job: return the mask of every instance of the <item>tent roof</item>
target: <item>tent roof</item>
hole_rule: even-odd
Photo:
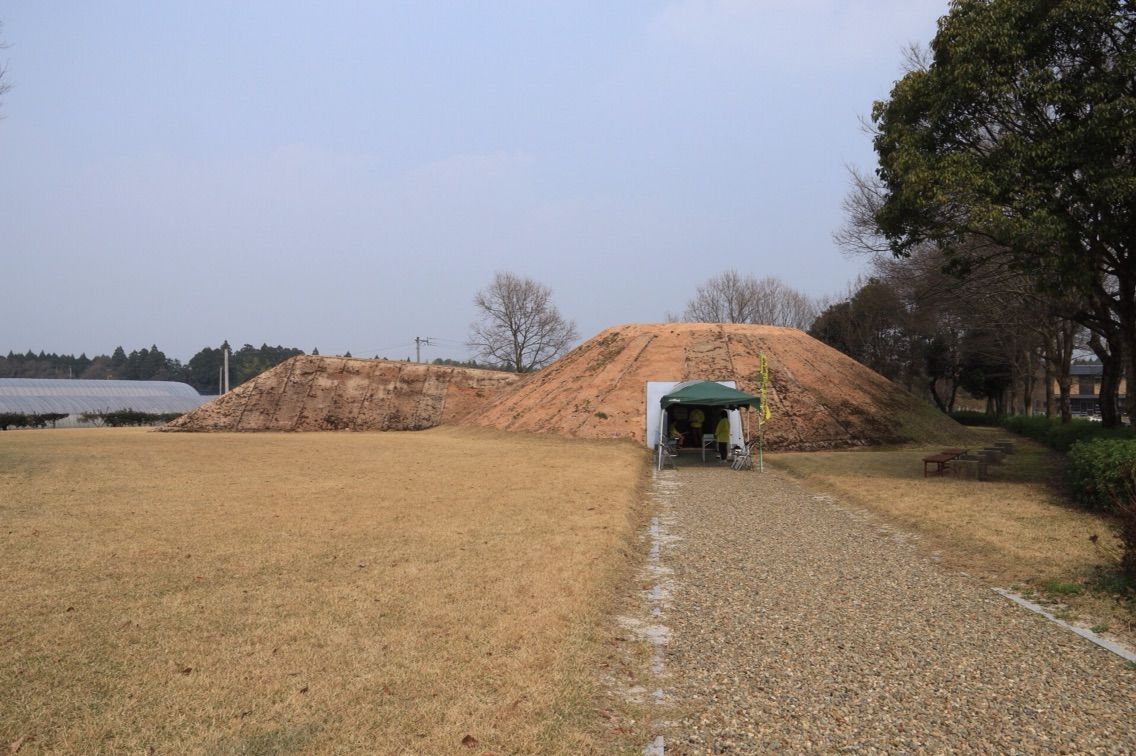
[[[760,399],[756,396],[710,381],[697,381],[680,384],[661,399],[661,405],[664,409],[674,405],[692,405],[733,408],[741,406],[760,407]]]

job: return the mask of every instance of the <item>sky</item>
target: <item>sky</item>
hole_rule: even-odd
[[[841,224],[850,166],[871,171],[875,157],[862,121],[902,74],[904,47],[930,41],[948,0],[723,0],[524,2],[228,2],[0,1],[5,81],[13,86],[0,102],[0,351],[105,354],[157,345],[170,357],[186,360],[205,346],[269,343],[353,356],[414,357],[414,337],[432,338],[421,357],[465,358],[474,295],[500,270],[532,278],[551,288],[555,304],[585,340],[613,324],[661,322],[682,310],[701,283],[726,270],[777,278],[812,297],[843,295],[866,263],[843,254],[831,237]]]

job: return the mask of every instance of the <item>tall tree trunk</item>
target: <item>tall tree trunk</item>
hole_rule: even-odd
[[[1058,373],[1057,379],[1059,394],[1059,403],[1061,422],[1066,423],[1071,422],[1072,418],[1071,404],[1070,399],[1072,378],[1070,370],[1066,369]]]
[[[1025,353],[1025,367],[1022,378],[1022,414],[1028,417],[1033,414],[1033,394],[1037,368],[1034,350],[1029,348]]]
[[[1120,426],[1120,419],[1118,410],[1117,395],[1121,366],[1121,355],[1117,354],[1120,344],[1119,340],[1113,339],[1106,342],[1098,332],[1094,331],[1090,339],[1090,346],[1101,362],[1102,366],[1101,386],[1099,396],[1099,405],[1103,426],[1112,428]]]
[[[1124,375],[1118,376],[1117,383],[1117,389],[1119,393],[1121,380],[1125,383],[1125,410],[1130,425],[1136,426],[1136,391],[1134,391],[1134,383],[1136,383],[1136,328],[1128,330],[1125,334],[1123,354],[1124,359],[1117,362],[1124,365]]]
[[[1129,257],[1127,266],[1120,264],[1117,269],[1117,290],[1114,309],[1118,320],[1119,342],[1121,346],[1117,361],[1122,365],[1127,377],[1125,408],[1129,423],[1136,426],[1136,393],[1133,389],[1133,384],[1136,380],[1136,261]],[[1117,390],[1119,390],[1120,376],[1118,376]]]
[[[1049,315],[1049,324],[1044,333],[1044,350],[1041,356],[1045,367],[1046,381],[1046,412],[1048,417],[1055,415],[1053,383],[1057,382],[1059,397],[1058,410],[1063,423],[1071,422],[1071,409],[1069,400],[1071,385],[1071,367],[1079,324],[1057,313],[1071,307],[1058,305]]]
[[[1001,415],[1016,415],[1018,412],[1018,384],[1021,376],[1021,372],[1017,365],[1010,365],[1010,386],[1008,391],[1010,398],[1007,402],[1004,398],[1005,403],[1003,412],[998,413]]]
[[[936,387],[937,379],[933,377],[928,379],[928,386],[929,392],[935,404],[938,408],[941,411],[949,414],[950,411],[947,405],[939,395]]]
[[[1061,419],[1063,423],[1071,422],[1072,417],[1070,399],[1072,375],[1071,377],[1071,367],[1074,353],[1076,348],[1077,324],[1069,319],[1062,318],[1057,329],[1057,343],[1058,349],[1056,354],[1057,362],[1056,367],[1059,378],[1060,404]]]
[[[1047,360],[1044,364],[1045,411],[1047,419],[1052,419],[1055,413],[1055,396],[1053,386],[1056,379],[1052,366]]]
[[[1103,425],[1107,427],[1118,427],[1122,426],[1118,397],[1120,378],[1122,371],[1121,360],[1110,357],[1107,362],[1102,360],[1102,373],[1099,403]]]

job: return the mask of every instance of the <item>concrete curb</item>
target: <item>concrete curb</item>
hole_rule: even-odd
[[[993,591],[1027,609],[1043,616],[1049,620],[1069,630],[1083,638],[1123,658],[1131,663],[1136,664],[1136,653],[1119,644],[1101,637],[1090,630],[1075,626],[1056,617],[1041,606],[1029,601],[1023,597],[1008,590],[995,587]]]

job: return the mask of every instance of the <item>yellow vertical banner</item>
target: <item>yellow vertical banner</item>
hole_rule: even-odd
[[[767,401],[767,391],[769,383],[769,379],[768,364],[764,353],[760,353],[760,394],[762,409],[763,420],[768,421],[772,415]]]

